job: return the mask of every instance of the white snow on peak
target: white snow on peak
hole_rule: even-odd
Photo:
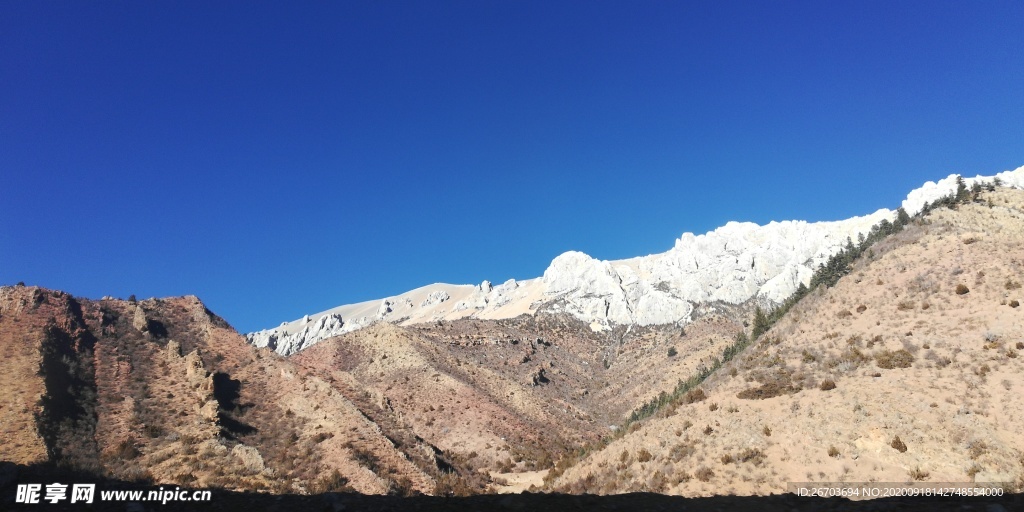
[[[557,256],[539,278],[520,281],[510,279],[497,286],[486,280],[478,285],[431,284],[397,296],[338,307],[269,329],[248,334],[247,339],[256,346],[269,347],[286,356],[320,341],[382,321],[407,324],[464,318],[497,319],[535,313],[542,305],[551,311],[567,313],[599,330],[618,325],[682,324],[689,322],[695,304],[714,302],[738,304],[751,299],[779,304],[802,284],[807,284],[816,268],[844,246],[849,238],[854,241],[883,219],[893,221],[896,212],[882,209],[868,215],[832,222],[781,221],[760,225],[748,222],[732,222],[705,234],[684,233],[670,250],[659,254],[606,262],[574,250]],[[956,174],[911,191],[901,205],[911,216],[919,212],[925,205],[956,191]],[[965,185],[992,182],[997,177],[1003,186],[1024,189],[1024,166],[989,177],[964,178]]]

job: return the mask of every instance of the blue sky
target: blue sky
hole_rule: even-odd
[[[89,297],[197,295],[242,332],[267,327],[339,304],[381,298],[432,282],[472,283],[539,276],[554,256],[572,249],[608,260],[663,251],[684,231],[703,233],[729,221],[832,220],[898,206],[907,191],[953,172],[991,174],[1024,164],[1024,2],[692,2],[478,2],[73,2],[21,1],[0,5],[0,283],[26,282]]]

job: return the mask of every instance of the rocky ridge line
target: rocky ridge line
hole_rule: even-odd
[[[463,318],[509,318],[541,310],[565,313],[590,324],[593,330],[606,330],[618,325],[688,324],[696,305],[718,302],[740,304],[752,298],[768,304],[779,303],[794,292],[801,283],[807,284],[815,269],[844,246],[882,220],[893,220],[897,212],[882,208],[871,214],[833,222],[774,221],[762,226],[749,222],[732,222],[700,236],[685,232],[670,250],[663,253],[622,260],[602,261],[578,251],[569,251],[555,258],[540,278],[521,281],[510,280],[496,286],[486,280],[478,286],[434,284],[390,298],[339,307],[245,336],[249,342],[259,347],[269,347],[283,355],[289,355],[320,341],[382,321],[406,324]],[[958,175],[953,174],[937,182],[929,182],[910,192],[901,207],[913,216],[927,204],[956,191]],[[962,179],[967,186],[999,180],[1002,186],[1024,189],[1024,166],[992,176]]]

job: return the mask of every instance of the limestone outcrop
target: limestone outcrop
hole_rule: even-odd
[[[569,251],[555,258],[540,278],[518,281],[512,278],[497,286],[486,280],[477,286],[433,284],[384,300],[342,306],[272,329],[249,334],[250,343],[288,355],[319,341],[381,321],[413,323],[464,318],[508,318],[544,310],[569,314],[599,330],[621,325],[684,324],[690,322],[696,306],[718,302],[738,305],[752,299],[766,305],[779,304],[810,279],[818,266],[882,220],[893,221],[897,212],[883,208],[869,215],[831,222],[784,221],[759,225],[748,222],[732,222],[705,234],[684,233],[667,252],[617,261],[601,261],[581,252]],[[951,175],[937,182],[929,182],[909,193],[901,206],[912,216],[929,203],[956,192],[958,175]],[[991,184],[1024,189],[1024,167],[989,177],[963,178],[964,185]]]

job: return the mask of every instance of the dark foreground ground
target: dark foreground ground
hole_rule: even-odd
[[[145,501],[100,501],[100,490],[157,490],[161,487],[113,481],[104,481],[86,476],[61,472],[46,468],[18,466],[0,462],[0,511],[17,510],[129,511],[134,512],[155,511],[166,512],[189,511],[297,511],[301,512],[374,511],[536,511],[545,512],[568,511],[690,511],[695,512],[732,511],[775,512],[811,511],[953,511],[1004,512],[1024,511],[1024,494],[985,498],[951,497],[893,498],[853,501],[842,498],[806,498],[788,494],[761,497],[721,496],[706,498],[684,498],[648,493],[636,493],[607,496],[550,494],[486,495],[466,497],[435,497],[427,496],[405,497],[331,493],[313,496],[248,493],[214,490],[209,502],[170,501],[165,504]],[[15,503],[18,484],[40,483],[44,487],[40,497],[45,498],[45,485],[55,483],[96,483],[96,495],[92,504],[70,504],[67,499],[54,505],[42,499],[39,504]],[[165,491],[175,487],[164,486]]]

